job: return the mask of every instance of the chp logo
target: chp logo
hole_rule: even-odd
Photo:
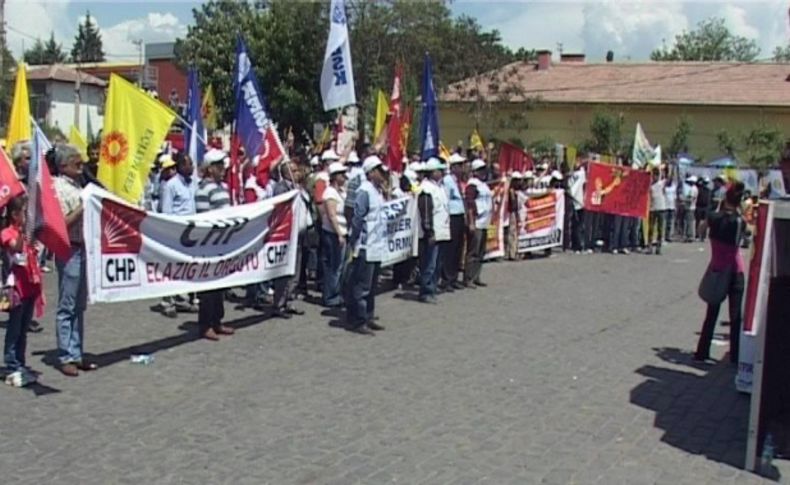
[[[101,240],[102,276],[101,280],[103,288],[120,288],[140,285],[140,272],[139,255],[142,245],[142,238],[140,227],[146,215],[145,212],[105,198],[102,202],[102,207],[100,220],[102,229]]]
[[[270,217],[269,232],[264,237],[264,251],[265,255],[264,266],[265,269],[275,268],[287,265],[288,261],[288,250],[292,232],[294,215],[293,202],[285,202],[276,205]]]

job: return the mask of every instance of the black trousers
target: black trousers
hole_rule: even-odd
[[[469,236],[467,243],[467,250],[465,268],[464,283],[468,284],[475,282],[480,281],[481,272],[483,260],[485,256],[487,237],[487,229],[475,229]]]
[[[203,332],[209,329],[218,327],[221,323],[224,317],[224,304],[225,288],[218,290],[213,290],[199,293],[198,326],[201,332]]]
[[[582,251],[591,246],[586,246],[585,227],[585,211],[582,209],[572,209],[570,225],[571,227],[571,239],[572,249],[575,251]]]
[[[450,220],[450,228],[451,240],[446,243],[446,247],[441,256],[443,256],[441,264],[441,278],[445,284],[451,284],[457,282],[458,278],[466,229],[465,224],[465,217],[462,213],[461,215],[451,215]]]
[[[742,301],[744,293],[744,273],[738,273],[732,276],[727,298],[729,305],[730,327],[730,361],[734,363],[738,363],[740,333],[742,317]],[[708,304],[706,315],[703,324],[698,343],[696,353],[696,357],[702,359],[707,359],[710,355],[710,348],[721,305],[712,305]]]

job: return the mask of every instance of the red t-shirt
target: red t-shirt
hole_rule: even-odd
[[[23,242],[22,250],[26,263],[25,265],[13,264],[18,254],[12,247],[18,238],[22,237],[21,230],[17,227],[12,225],[0,231],[0,244],[8,256],[7,260],[11,263],[11,274],[13,274],[15,280],[14,287],[20,299],[34,298],[38,298],[41,292],[41,271],[39,267],[35,249],[27,242]]]

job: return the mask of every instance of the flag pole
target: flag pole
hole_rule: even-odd
[[[178,113],[174,111],[175,114],[177,119],[186,127],[190,128],[191,130],[191,126],[189,122],[179,114]],[[194,135],[208,147],[208,143],[206,139],[198,133]]]

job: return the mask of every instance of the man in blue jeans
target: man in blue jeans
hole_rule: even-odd
[[[60,175],[54,179],[54,186],[65,218],[72,249],[72,256],[65,262],[57,261],[59,291],[56,318],[58,357],[61,372],[66,376],[75,377],[79,374],[79,370],[90,371],[97,368],[96,364],[88,362],[83,355],[84,317],[87,300],[84,245],[82,231],[83,208],[81,199],[83,163],[79,150],[71,145],[65,145],[57,148],[56,157]]]

